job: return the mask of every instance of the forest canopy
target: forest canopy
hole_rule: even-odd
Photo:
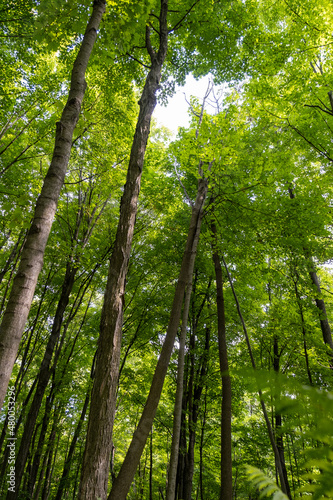
[[[0,402],[0,497],[5,499],[210,500],[333,498],[333,344],[331,326],[333,312],[332,241],[333,119],[332,6],[329,0],[183,0],[81,0],[0,0],[0,50],[1,72],[0,103]],[[179,128],[175,138],[159,121],[156,104],[166,105],[189,75],[210,80],[202,96],[188,98],[189,126]]]

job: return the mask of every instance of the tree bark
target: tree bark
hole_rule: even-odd
[[[63,494],[67,483],[73,457],[77,441],[78,440],[88,407],[90,398],[90,390],[88,390],[79,420],[74,433],[68,453],[65,462],[61,479],[60,480],[59,485],[56,496],[55,495],[55,500],[61,500]]]
[[[189,231],[173,302],[167,333],[164,342],[156,368],[148,397],[140,421],[136,430],[122,466],[109,495],[108,500],[125,500],[131,484],[154,419],[162,390],[174,343],[181,316],[182,305],[186,288],[191,280],[200,232],[204,204],[208,188],[208,184],[206,179],[199,179],[198,191],[195,204],[192,209],[192,214]]]
[[[266,408],[261,389],[258,389],[258,393],[267,429],[273,452],[275,457],[276,465],[278,472],[280,480],[281,486],[282,491],[287,495],[287,485],[286,487],[279,451],[277,447],[275,438],[272,427]],[[223,256],[222,258],[228,277],[229,282],[233,293],[239,317],[242,324],[243,329],[253,370],[256,371],[256,364],[254,358],[250,341],[244,319],[241,312],[239,303],[233,284],[227,265]],[[287,497],[291,499],[291,496]]]
[[[218,324],[218,339],[220,367],[222,382],[222,402],[221,425],[221,481],[220,500],[233,500],[232,470],[232,447],[231,424],[232,410],[231,406],[232,402],[231,379],[229,373],[226,337],[223,283],[222,269],[219,256],[217,251],[216,238],[216,226],[212,223],[211,228],[214,236],[213,251],[213,259],[215,271],[216,285],[216,297]]]
[[[42,267],[44,254],[68,164],[71,150],[73,133],[79,118],[82,102],[86,88],[85,73],[102,17],[105,11],[105,0],[94,0],[93,11],[87,26],[80,49],[73,66],[69,95],[60,120],[56,126],[56,133],[53,157],[39,197],[37,201],[33,220],[22,253],[20,264],[15,278],[2,323],[0,333],[0,406],[2,406],[24,328],[32,302],[38,277]]]
[[[149,27],[146,28],[146,47],[151,59],[151,65],[139,103],[140,109],[132,146],[126,182],[120,206],[120,214],[114,247],[110,262],[100,325],[100,333],[96,361],[96,369],[92,393],[85,450],[84,455],[79,494],[79,499],[106,498],[112,441],[112,435],[116,404],[116,392],[118,383],[123,315],[123,305],[125,289],[125,284],[134,230],[143,164],[147,141],[149,136],[151,116],[156,105],[156,93],[159,87],[162,67],[166,56],[168,35],[167,22],[168,0],[161,0],[160,20],[160,44],[157,55],[151,45]]]
[[[45,352],[44,356],[38,376],[37,388],[32,402],[30,407],[19,450],[16,461],[16,492],[8,492],[8,498],[13,499],[17,498],[29,450],[31,440],[38,415],[47,386],[54,368],[51,367],[51,361],[54,350],[59,337],[63,319],[63,315],[68,303],[70,294],[74,283],[74,279],[77,271],[77,267],[72,267],[68,262],[61,294],[54,319],[51,334]]]
[[[333,341],[332,337],[331,328],[328,319],[324,300],[321,297],[321,290],[319,281],[318,276],[316,272],[315,265],[311,256],[306,248],[304,248],[305,256],[308,260],[310,265],[308,270],[310,278],[312,283],[315,287],[318,294],[319,295],[315,298],[315,302],[318,309],[319,315],[320,324],[324,342],[326,344],[330,347],[330,366],[333,370]],[[288,189],[290,199],[295,199],[295,195],[292,188],[290,186]]]
[[[184,483],[184,500],[191,500],[192,496],[192,487],[194,471],[194,454],[196,438],[196,432],[198,417],[198,410],[207,371],[210,342],[210,328],[206,326],[205,347],[198,363],[199,367],[196,376],[196,381],[193,388],[194,379],[194,375],[192,381],[190,373],[189,386],[189,392],[191,391],[189,398],[189,441],[186,459],[186,465]],[[195,361],[193,356],[191,360],[191,369],[194,368]],[[195,329],[196,331],[197,323],[196,321]],[[195,337],[195,332],[193,332],[193,337]],[[195,346],[193,342],[193,352]]]
[[[279,453],[280,461],[282,469],[287,492],[288,498],[291,498],[291,492],[287,472],[285,462],[284,444],[282,430],[281,431],[282,423],[282,417],[280,413],[275,409],[275,427],[276,445]],[[274,355],[273,360],[273,364],[274,371],[277,375],[280,370],[280,359],[281,353],[279,350],[278,341],[278,337],[274,334],[273,343],[273,353]],[[275,395],[276,402],[275,406],[279,403],[280,395],[278,391]],[[278,467],[275,468],[278,469]]]
[[[172,440],[168,476],[168,484],[166,496],[166,500],[175,500],[176,488],[176,483],[178,460],[180,438],[182,410],[184,373],[185,346],[187,326],[191,295],[192,285],[190,282],[186,290],[186,292],[183,311],[181,333],[179,343],[177,379],[177,383],[175,399],[173,425]]]

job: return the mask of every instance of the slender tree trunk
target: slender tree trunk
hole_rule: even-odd
[[[258,393],[269,437],[272,447],[275,458],[281,485],[281,489],[286,495],[288,490],[285,482],[284,475],[279,453],[276,443],[275,438],[270,420],[268,416],[261,389],[258,389]],[[239,303],[228,268],[223,256],[222,258],[228,277],[229,282],[233,293],[239,317],[241,321],[244,333],[253,370],[256,370],[256,364],[254,358],[250,341],[244,319],[241,312]],[[287,497],[291,499],[291,496]]]
[[[189,358],[188,353],[185,358],[185,374],[183,388],[182,412],[181,417],[181,426],[180,437],[179,450],[177,471],[176,484],[176,498],[180,499],[184,498],[184,488],[185,466],[187,444],[186,423],[187,398],[187,389],[188,370]]]
[[[305,322],[303,312],[302,301],[298,290],[297,283],[297,282],[294,278],[294,285],[297,303],[298,305],[301,319],[302,331],[303,338],[304,354],[306,365],[306,369],[310,385],[313,386],[313,382],[310,368],[308,352],[307,347],[306,335]]]
[[[18,271],[14,279],[13,285],[0,330],[0,408],[3,403],[24,328],[33,298],[37,280],[43,264],[43,256],[52,224],[68,164],[71,150],[73,133],[79,117],[86,86],[85,73],[97,34],[101,19],[105,11],[105,0],[94,0],[92,13],[78,54],[74,63],[71,79],[71,86],[68,99],[59,122],[57,122],[55,144],[52,161],[44,182],[41,193],[37,201],[34,217],[24,246]]]
[[[194,369],[194,364],[200,365],[197,371],[195,384],[193,388],[190,380],[189,389],[192,393],[189,398],[189,440],[186,463],[186,470],[184,484],[184,500],[191,500],[192,487],[194,471],[194,454],[196,438],[196,432],[197,426],[199,405],[204,385],[204,381],[207,373],[208,358],[210,343],[210,328],[206,326],[205,345],[204,350],[199,361],[195,364],[194,356],[191,361]],[[197,322],[196,320],[195,330],[197,326]],[[200,314],[198,314],[197,321]]]
[[[175,500],[178,459],[182,416],[182,408],[184,380],[185,343],[186,339],[187,324],[189,311],[192,287],[192,283],[189,283],[186,292],[183,311],[181,333],[179,343],[177,379],[177,385],[175,399],[173,423],[173,428],[171,449],[169,465],[168,480],[168,484],[166,496],[166,500]]]
[[[155,371],[149,394],[139,423],[119,473],[112,487],[108,500],[125,500],[127,494],[130,488],[132,481],[153,422],[163,386],[180,320],[182,307],[185,291],[192,278],[194,264],[200,232],[204,204],[208,188],[208,184],[206,179],[199,179],[198,191],[195,204],[192,209],[192,214],[188,236],[175,293],[167,332],[157,365]]]
[[[59,419],[60,407],[58,406],[55,410],[53,419],[53,423],[45,452],[45,456],[47,456],[46,470],[45,473],[44,485],[41,498],[43,500],[47,500],[51,481],[52,471],[52,464],[54,455],[54,451],[56,438],[56,432]],[[30,493],[30,498],[32,498],[32,490]],[[35,480],[33,485],[33,489],[35,486]],[[39,460],[38,463],[39,466]]]
[[[149,134],[151,117],[156,104],[156,95],[159,85],[162,67],[166,56],[168,35],[167,22],[168,0],[161,0],[160,21],[160,46],[156,54],[151,45],[149,27],[146,28],[146,45],[151,61],[151,65],[139,103],[140,110],[132,146],[126,182],[123,195],[121,201],[119,222],[113,252],[111,257],[100,325],[100,333],[96,361],[96,369],[92,394],[85,451],[84,455],[79,495],[79,499],[106,498],[112,441],[112,434],[116,404],[116,392],[118,383],[123,315],[123,305],[125,289],[125,284],[133,236],[144,157]]]
[[[150,433],[150,461],[149,480],[149,500],[153,500],[153,426]]]
[[[61,500],[62,496],[68,480],[68,476],[71,468],[73,455],[74,455],[75,447],[80,434],[81,430],[85,417],[87,411],[90,398],[90,390],[88,390],[83,407],[81,413],[80,418],[75,430],[68,454],[66,458],[63,471],[62,476],[60,480],[59,485],[56,496],[55,495],[55,500]]]
[[[320,324],[322,332],[324,343],[330,347],[330,366],[333,370],[333,342],[331,330],[327,315],[325,303],[321,295],[321,290],[319,280],[316,271],[315,265],[311,256],[306,248],[304,249],[305,255],[309,262],[309,268],[308,272],[312,283],[315,287],[318,295],[315,299],[316,305],[318,309],[319,315]],[[295,195],[292,188],[290,187],[288,188],[290,199],[295,199]]]
[[[7,259],[3,268],[0,272],[0,285],[5,275],[16,258],[17,254],[20,253],[20,247],[24,241],[25,239],[25,231],[21,230],[19,234],[18,239],[13,248],[10,254]]]
[[[199,478],[200,496],[200,500],[204,500],[204,494],[203,477],[203,473],[204,469],[203,465],[203,461],[204,439],[204,434],[206,422],[207,408],[207,389],[206,387],[204,402],[204,408],[200,440],[200,452],[199,473]]]
[[[213,253],[213,260],[215,269],[216,287],[216,298],[218,322],[218,335],[219,353],[220,367],[222,382],[222,402],[221,425],[221,481],[220,500],[232,500],[233,496],[232,479],[232,439],[231,432],[232,402],[231,381],[229,373],[226,337],[225,318],[222,269],[219,256],[217,251],[216,238],[216,226],[212,223],[211,228],[214,236]]]
[[[74,279],[77,271],[76,267],[72,268],[68,263],[60,298],[54,319],[51,334],[45,352],[39,373],[36,391],[30,407],[19,450],[16,462],[16,492],[8,492],[8,498],[12,499],[16,499],[18,494],[29,450],[31,440],[38,415],[43,399],[45,391],[53,371],[55,365],[51,369],[51,362],[54,350],[59,337],[63,319],[63,315],[68,303],[70,294],[74,283]]]
[[[275,429],[276,443],[279,454],[282,469],[287,492],[288,498],[291,498],[291,492],[287,472],[285,462],[284,444],[282,430],[282,417],[280,413],[275,409]],[[274,372],[278,375],[280,368],[280,358],[281,354],[279,350],[278,343],[278,339],[276,335],[274,335],[273,344],[273,350],[274,354],[273,363]],[[279,402],[279,393],[275,394],[276,404],[280,403]],[[275,468],[278,470],[278,467]]]

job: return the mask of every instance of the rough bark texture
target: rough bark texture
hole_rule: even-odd
[[[24,246],[18,271],[15,277],[0,331],[0,405],[2,406],[24,328],[33,298],[37,280],[43,264],[43,256],[52,224],[68,164],[71,150],[73,133],[79,117],[86,86],[85,73],[96,38],[99,25],[105,10],[105,0],[95,0],[92,13],[78,54],[73,67],[69,95],[60,120],[56,126],[56,135],[53,156],[48,172],[45,178],[41,193],[37,201],[33,220]]]
[[[146,47],[151,59],[151,65],[139,103],[140,109],[135,133],[132,146],[126,182],[120,206],[120,215],[113,252],[111,257],[100,325],[100,333],[96,361],[96,369],[92,394],[86,442],[79,493],[79,498],[88,500],[98,498],[104,500],[107,494],[108,478],[112,445],[112,434],[116,404],[116,392],[118,383],[123,315],[123,304],[126,278],[133,236],[144,157],[149,134],[151,117],[156,104],[156,93],[158,89],[161,76],[161,70],[166,56],[168,35],[167,24],[167,0],[161,0],[160,23],[160,45],[157,55],[151,46],[149,28],[146,29]]]
[[[180,320],[183,300],[186,288],[192,277],[195,258],[200,232],[203,209],[208,187],[207,179],[200,179],[198,189],[195,205],[192,209],[192,214],[189,231],[180,271],[175,293],[167,332],[157,365],[155,371],[149,394],[139,423],[119,473],[115,481],[109,496],[107,500],[125,500],[130,487],[153,422],[161,394],[175,339]]]
[[[215,269],[216,287],[216,298],[218,322],[218,333],[219,355],[220,367],[222,382],[222,402],[221,425],[221,481],[220,500],[232,500],[233,496],[232,475],[232,448],[231,425],[232,410],[231,405],[232,401],[231,382],[229,373],[226,337],[223,285],[222,269],[219,256],[215,245],[213,245],[213,260]],[[212,223],[212,233],[216,236],[216,227]]]

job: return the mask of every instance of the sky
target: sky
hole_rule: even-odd
[[[207,89],[209,78],[208,76],[203,78],[198,81],[194,79],[192,75],[188,75],[186,79],[186,83],[184,87],[178,87],[174,96],[170,98],[167,107],[158,104],[154,113],[154,117],[160,125],[164,125],[174,133],[175,137],[177,133],[178,127],[186,127],[189,125],[188,106],[186,100],[189,101],[191,96],[195,96],[198,97],[201,103]]]

